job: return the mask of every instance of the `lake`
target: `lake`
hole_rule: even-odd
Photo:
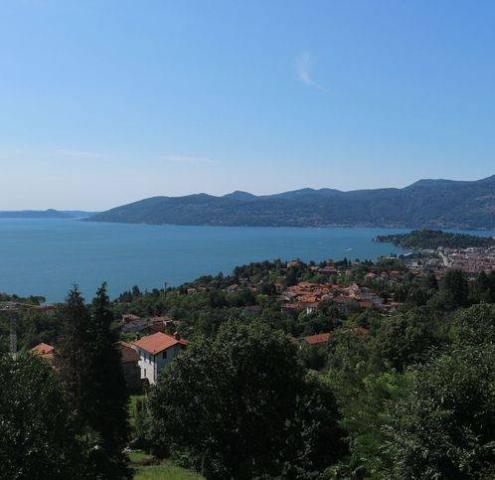
[[[44,295],[49,302],[62,301],[72,284],[77,283],[85,296],[90,299],[101,282],[107,281],[111,295],[115,296],[137,284],[142,289],[162,288],[165,284],[175,286],[206,274],[230,273],[235,266],[261,260],[290,259],[314,260],[351,258],[372,259],[401,251],[392,245],[376,243],[371,240],[378,235],[402,231],[398,230],[359,228],[302,228],[161,226],[92,223],[74,220],[2,219],[0,223],[0,291],[22,295]]]

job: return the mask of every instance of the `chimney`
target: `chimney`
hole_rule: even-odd
[[[180,340],[181,338],[180,334],[178,334],[180,333],[176,331],[173,335],[176,340]]]

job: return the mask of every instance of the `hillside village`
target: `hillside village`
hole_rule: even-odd
[[[268,262],[240,267],[230,276],[206,277],[167,292],[141,293],[137,288],[132,292],[125,292],[114,304],[121,317],[116,325],[121,339],[119,344],[126,381],[130,391],[139,392],[156,383],[162,369],[188,345],[187,336],[195,337],[195,329],[191,319],[195,314],[193,305],[193,311],[185,311],[183,304],[192,305],[198,300],[197,311],[210,308],[221,311],[233,308],[247,318],[261,318],[278,310],[279,320],[294,341],[305,345],[318,345],[330,342],[332,331],[348,319],[369,311],[379,315],[390,315],[400,310],[408,299],[403,287],[415,288],[430,277],[439,283],[449,270],[456,269],[464,271],[472,281],[482,272],[495,270],[495,247],[483,248],[425,250],[399,258],[395,257],[384,258],[375,263],[364,261],[330,261],[306,264],[300,260]],[[32,347],[32,352],[53,363],[55,347],[43,342]],[[323,311],[327,316],[329,307],[334,309],[332,322],[320,323],[314,321]],[[58,308],[54,305],[41,305],[38,310],[53,316]],[[292,325],[299,323],[305,324],[302,328]],[[183,305],[178,309],[173,305],[177,303]],[[149,316],[146,311],[155,311]]]

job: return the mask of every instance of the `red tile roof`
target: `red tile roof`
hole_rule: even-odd
[[[326,343],[330,340],[331,334],[329,333],[323,333],[319,334],[305,337],[304,340],[307,344],[311,345],[315,345],[319,344]]]
[[[52,355],[54,354],[54,347],[51,346],[45,343],[40,343],[31,349],[30,352],[34,354],[43,356]]]
[[[154,355],[174,346],[178,344],[185,346],[188,342],[184,340],[179,340],[172,336],[159,332],[155,333],[155,334],[143,337],[139,340],[133,343],[135,346],[145,351]]]

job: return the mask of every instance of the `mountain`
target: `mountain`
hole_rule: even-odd
[[[0,211],[0,218],[4,218],[45,219],[80,219],[89,217],[94,215],[96,212],[72,211],[60,211],[52,209],[46,210],[32,210],[10,211]]]
[[[253,200],[257,198],[256,196],[250,193],[241,191],[235,191],[233,192],[225,195],[221,198],[237,200],[247,200],[245,201]]]
[[[495,176],[477,181],[422,180],[402,189],[392,188],[369,190],[342,191],[331,189],[304,189],[272,195],[257,196],[244,192],[236,192],[220,197],[204,194],[199,194],[180,197],[154,197],[112,209],[89,217],[88,221],[160,224],[232,226],[344,226],[430,228],[495,229]]]

